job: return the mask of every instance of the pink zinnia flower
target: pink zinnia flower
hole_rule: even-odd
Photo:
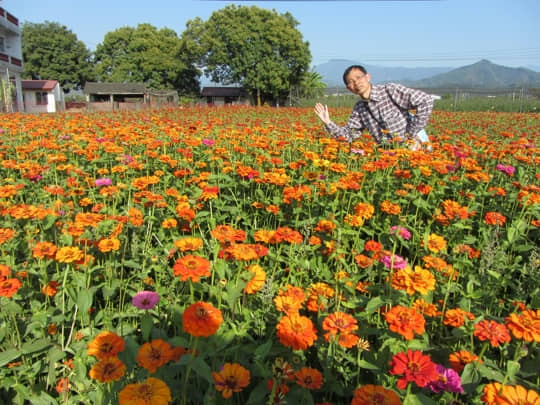
[[[381,260],[381,261],[387,268],[392,269],[397,269],[399,270],[404,269],[407,265],[407,263],[405,259],[397,255],[385,255]]]
[[[160,300],[159,294],[155,292],[151,291],[139,291],[132,299],[132,304],[138,308],[147,310],[149,309],[153,309]]]
[[[214,139],[206,138],[202,140],[203,145],[208,146],[213,146],[215,143]]]
[[[98,187],[104,186],[108,186],[112,185],[112,180],[109,178],[104,177],[95,180],[95,186]]]
[[[399,226],[392,226],[390,229],[390,233],[392,234],[396,234],[396,233],[401,237],[406,240],[410,240],[411,236],[411,233],[406,228]]]

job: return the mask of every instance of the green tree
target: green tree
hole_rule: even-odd
[[[22,49],[24,64],[23,78],[50,80],[58,80],[65,93],[82,88],[85,82],[92,79],[91,53],[82,41],[78,40],[76,35],[65,26],[55,22],[46,21],[42,23],[23,23],[21,30],[22,38]]]
[[[263,102],[277,103],[286,98],[291,87],[299,84],[311,61],[311,55],[308,42],[304,42],[301,34],[296,28],[298,23],[290,13],[281,14],[254,6],[239,6],[231,5],[214,12],[206,22],[198,18],[188,21],[182,37],[189,41],[198,50],[200,57],[199,62],[204,68],[204,72],[212,81],[227,84],[237,84],[243,87],[259,105]]]
[[[199,93],[199,79],[200,73],[194,64],[194,56],[187,50],[185,41],[179,38],[174,30],[167,28],[158,29],[150,24],[144,23],[135,27],[122,27],[106,34],[102,43],[97,46],[94,54],[95,72],[98,79],[107,82],[136,82],[143,83],[150,89],[175,89],[184,94]]]
[[[316,98],[324,95],[324,91],[327,87],[323,80],[323,76],[317,72],[313,70],[306,72],[303,76],[299,86],[299,95],[304,98]]]

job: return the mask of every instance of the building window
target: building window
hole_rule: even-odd
[[[39,105],[47,105],[48,103],[48,93],[46,92],[36,92],[36,104]]]
[[[5,53],[5,39],[4,37],[0,37],[0,53]]]

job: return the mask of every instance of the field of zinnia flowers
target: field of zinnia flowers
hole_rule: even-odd
[[[540,265],[539,114],[435,112],[428,127],[434,152],[412,151],[396,145],[376,149],[368,135],[350,145],[327,137],[311,108],[194,107],[137,112],[41,115],[4,114],[0,116],[0,351],[0,404],[150,404],[540,404]],[[337,122],[344,122],[350,109],[332,110]]]

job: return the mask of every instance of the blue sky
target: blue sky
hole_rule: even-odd
[[[481,59],[487,59],[498,64],[514,67],[525,66],[540,70],[540,0],[433,0],[415,1],[368,0],[238,1],[188,0],[87,0],[0,0],[0,6],[23,21],[38,23],[48,20],[64,25],[92,50],[103,41],[105,34],[123,26],[135,26],[140,23],[149,23],[159,28],[169,27],[181,35],[188,20],[199,17],[206,21],[214,11],[231,4],[273,9],[279,13],[290,12],[299,23],[298,29],[310,44],[313,66],[335,59],[347,59],[370,65],[418,67],[437,66],[458,67],[474,63]]]

